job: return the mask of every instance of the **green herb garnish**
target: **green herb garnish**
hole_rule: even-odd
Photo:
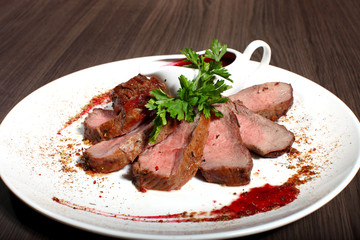
[[[169,96],[160,89],[156,89],[150,92],[154,95],[145,106],[150,110],[156,110],[157,115],[154,120],[154,126],[153,130],[150,134],[150,142],[154,143],[163,126],[167,125],[167,113],[172,118],[179,120],[185,120],[189,122],[195,121],[196,110],[203,113],[205,118],[209,118],[212,112],[216,117],[223,117],[222,113],[215,108],[212,104],[219,103],[224,103],[229,100],[220,94],[232,87],[225,84],[225,79],[233,83],[227,70],[222,66],[221,59],[227,50],[227,45],[221,45],[218,40],[213,38],[210,49],[206,50],[204,55],[200,56],[189,47],[180,52],[186,56],[186,60],[192,63],[187,67],[197,68],[199,72],[196,78],[191,80],[182,75],[179,78],[181,87],[177,92],[177,96],[174,98]]]

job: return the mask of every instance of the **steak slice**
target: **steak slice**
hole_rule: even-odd
[[[235,94],[229,97],[232,101],[239,100],[250,110],[263,116],[264,117],[274,121],[286,114],[286,113],[291,106],[293,102],[293,90],[291,85],[286,83],[278,82],[270,82],[262,84],[256,85],[251,87],[244,89]]]
[[[96,144],[87,149],[84,153],[85,160],[87,165],[94,171],[100,173],[107,173],[119,170],[126,166],[128,164],[132,162],[143,150],[147,142],[147,137],[146,133],[150,126],[150,124],[145,124],[138,129],[130,133],[123,136],[106,141],[103,141]]]
[[[123,136],[111,139],[112,140],[103,141],[94,145],[87,149],[84,153],[86,164],[94,171],[100,173],[107,173],[117,171],[134,161],[137,156],[147,148],[152,146],[162,141],[177,128],[178,124],[176,120],[169,120],[167,125],[163,127],[158,136],[156,143],[154,144],[149,143],[148,138],[153,126],[152,122],[143,124],[135,130]]]
[[[184,185],[196,174],[202,159],[203,150],[208,134],[208,128],[210,120],[198,116],[194,122],[190,122],[182,121],[177,129],[162,142],[148,149],[141,154],[136,162],[132,165],[132,169],[134,177],[134,185],[141,191],[148,189],[167,191],[179,189]]]
[[[116,113],[120,113],[124,105],[131,99],[139,95],[146,96],[149,100],[152,96],[150,91],[154,90],[158,88],[163,89],[161,90],[166,91],[165,83],[158,79],[154,77],[148,78],[140,74],[137,75],[126,82],[120,84],[113,89],[110,94],[110,97],[113,102],[113,108]]]
[[[240,131],[241,137],[245,146],[251,151],[261,156],[266,157],[274,157],[279,156],[289,150],[295,139],[294,134],[286,129],[285,127],[274,122],[262,116],[251,111],[246,107],[239,101],[234,101],[232,105],[232,109],[236,116],[240,125]]]
[[[84,124],[84,138],[89,140],[94,143],[104,140],[102,132],[100,128],[101,125],[109,121],[114,119],[117,115],[113,110],[109,110],[103,109],[97,108],[99,109],[95,109],[90,113],[88,115],[85,119]]]
[[[98,127],[102,138],[108,140],[125,134],[133,130],[143,122],[148,119],[152,117],[153,113],[148,110],[145,106],[150,98],[149,96],[145,95],[139,95],[132,98],[127,102],[123,106],[119,114],[114,118],[102,124]]]
[[[217,104],[215,108],[223,113],[223,117],[219,118],[212,118],[209,127],[209,134],[204,148],[203,157],[203,162],[201,163],[200,170],[203,176],[207,182],[216,183],[231,186],[247,185],[250,181],[250,176],[253,165],[252,157],[248,149],[243,145],[240,133],[239,125],[236,116],[231,110],[229,104],[231,103]]]

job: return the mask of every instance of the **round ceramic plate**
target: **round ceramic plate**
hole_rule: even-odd
[[[153,59],[153,56],[110,63],[94,67],[68,75],[50,83],[35,91],[14,107],[1,124],[0,131],[0,164],[1,178],[10,189],[21,199],[36,210],[49,217],[78,228],[110,236],[133,238],[173,238],[214,239],[249,235],[273,229],[297,220],[316,210],[328,202],[344,189],[358,171],[360,163],[359,152],[359,121],[347,106],[331,93],[313,82],[293,73],[271,66],[264,67],[245,84],[248,86],[264,82],[277,81],[291,83],[294,90],[294,103],[287,115],[279,119],[279,124],[284,125],[296,135],[296,141],[293,147],[298,150],[296,155],[285,154],[277,158],[264,159],[255,156],[250,185],[239,187],[227,187],[205,182],[199,177],[195,177],[179,190],[169,192],[155,191],[139,192],[132,183],[129,167],[115,173],[99,175],[86,173],[79,163],[82,150],[89,146],[82,141],[84,113],[91,99],[104,93],[123,82],[138,74],[140,63]],[[311,174],[304,177],[304,184],[298,186],[300,192],[296,200],[282,207],[269,211],[235,219],[212,221],[202,220],[189,222],[181,218],[170,218],[185,212],[194,214],[205,213],[227,206],[238,198],[240,194],[266,184],[281,185],[302,168],[311,166]],[[256,63],[251,62],[250,66],[256,68]]]

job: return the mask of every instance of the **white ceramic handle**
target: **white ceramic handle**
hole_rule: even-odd
[[[256,40],[252,42],[246,47],[246,48],[243,53],[244,57],[248,59],[246,60],[250,60],[251,57],[255,50],[261,47],[263,48],[263,54],[260,63],[256,69],[257,70],[258,70],[264,66],[269,65],[271,57],[271,49],[269,45],[265,42],[260,40]]]

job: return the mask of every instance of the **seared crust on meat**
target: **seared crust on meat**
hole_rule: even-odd
[[[123,107],[120,112],[115,118],[104,123],[99,127],[99,129],[103,139],[108,140],[125,134],[136,128],[138,126],[145,120],[151,117],[152,114],[145,108],[145,104],[149,101],[147,96],[140,95],[134,98],[133,98],[126,103]]]
[[[224,166],[220,166],[216,168],[208,169],[201,169],[201,173],[207,182],[219,184],[229,186],[239,186],[246,185],[250,183],[251,172],[252,166],[252,162],[253,161],[249,162],[248,166],[239,168],[231,168]]]
[[[110,94],[110,97],[113,102],[113,108],[116,113],[120,113],[124,105],[131,99],[137,96],[146,96],[149,100],[152,96],[150,91],[154,90],[158,88],[163,89],[161,90],[166,91],[166,87],[165,83],[158,79],[154,77],[148,78],[140,74],[137,75],[126,82],[120,84],[113,89]]]

